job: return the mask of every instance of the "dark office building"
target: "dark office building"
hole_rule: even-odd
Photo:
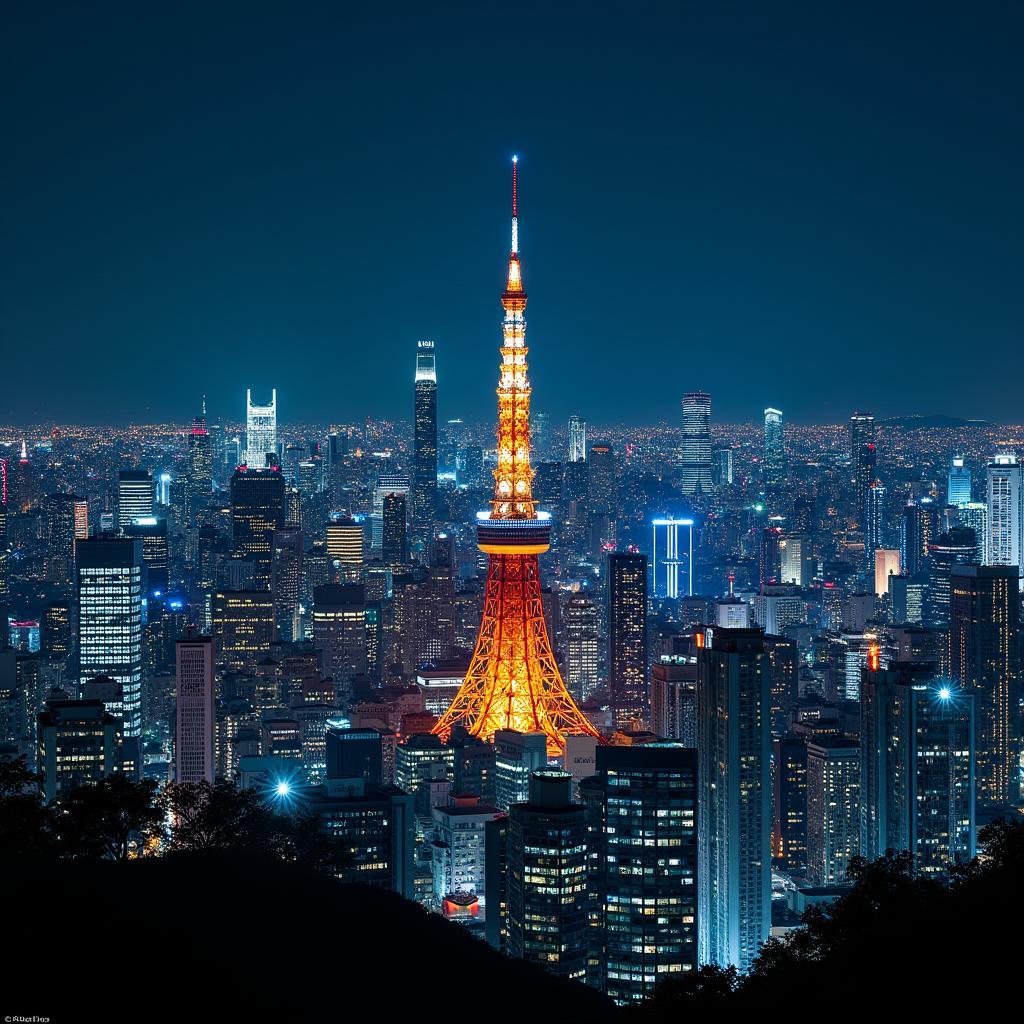
[[[622,1003],[635,1003],[650,996],[658,982],[697,968],[697,751],[667,741],[636,746],[607,746],[596,749],[597,775],[581,782],[581,795],[587,807],[590,927],[587,982]]]
[[[616,725],[627,725],[634,720],[643,718],[648,711],[647,685],[647,556],[632,552],[621,552],[608,555],[607,581],[608,591],[608,654],[610,699]]]
[[[1018,799],[1020,738],[1021,626],[1017,566],[991,566],[953,565],[950,579],[949,665],[951,677],[975,697],[975,714],[978,800],[982,805],[995,806],[1014,802]]]
[[[394,565],[406,562],[408,558],[407,517],[406,496],[402,493],[389,493],[383,498],[382,525],[382,560],[385,565]]]
[[[530,775],[528,802],[511,805],[509,815],[507,846],[507,950],[510,956],[540,964],[553,975],[585,981],[587,960],[587,832],[583,805],[572,801],[573,777],[569,772],[547,768]]]
[[[383,759],[383,749],[382,734],[374,728],[328,728],[326,734],[326,778],[330,780],[359,778],[368,784],[378,784],[382,783]]]
[[[243,467],[238,469],[231,478],[230,493],[233,551],[236,556],[252,563],[254,567],[254,581],[257,589],[270,590],[272,574],[273,534],[285,525],[285,487],[283,475],[275,469],[252,469]]]

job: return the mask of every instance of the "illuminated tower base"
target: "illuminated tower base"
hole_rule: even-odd
[[[475,652],[461,689],[434,731],[447,738],[453,726],[462,725],[473,735],[489,741],[498,730],[508,729],[524,732],[544,732],[548,738],[548,753],[555,756],[563,751],[566,734],[599,735],[574,702],[565,685],[554,658],[543,613],[538,554],[548,547],[549,522],[545,517],[532,520],[496,520],[482,517],[478,527],[480,549],[490,554],[484,608]]]
[[[523,289],[518,251],[517,178],[513,160],[512,241],[506,288],[501,299],[505,312],[498,398],[497,463],[491,511],[478,513],[478,548],[489,556],[484,612],[476,647],[467,675],[451,706],[433,730],[446,739],[456,724],[483,740],[491,740],[498,730],[545,733],[550,756],[563,752],[566,734],[599,735],[575,704],[557,668],[546,629],[540,588],[538,556],[550,547],[550,516],[537,510],[532,495],[533,471],[530,464],[529,409],[531,390],[527,375],[524,310],[528,299]]]

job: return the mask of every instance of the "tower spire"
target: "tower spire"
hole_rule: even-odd
[[[517,155],[513,155],[512,160],[512,237],[511,252],[518,255],[518,228],[517,205],[517,167],[518,159]]]

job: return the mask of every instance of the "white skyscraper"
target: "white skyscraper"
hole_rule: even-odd
[[[581,416],[571,416],[569,422],[569,462],[586,461],[587,439],[586,422]]]
[[[652,519],[652,556],[650,562],[652,577],[652,594],[656,597],[676,598],[693,595],[693,520],[668,517]]]
[[[276,408],[276,388],[272,392],[271,404],[267,405],[254,405],[252,401],[251,390],[247,390],[246,465],[255,468],[264,468],[267,463],[266,457],[268,453],[277,453]]]
[[[1024,550],[1024,507],[1022,503],[1022,468],[1015,454],[999,453],[990,458],[987,469],[988,533],[986,547],[989,564],[1021,566],[1021,554]]]

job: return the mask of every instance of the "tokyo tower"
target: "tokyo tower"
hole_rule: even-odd
[[[489,555],[484,609],[474,656],[459,692],[433,731],[446,739],[456,724],[489,741],[498,729],[546,733],[549,756],[563,752],[566,734],[599,735],[569,695],[555,662],[543,615],[538,556],[550,548],[550,514],[537,511],[532,494],[533,471],[530,462],[529,408],[531,389],[527,376],[527,354],[524,313],[528,297],[523,289],[518,246],[517,195],[517,157],[512,158],[512,237],[506,288],[500,300],[505,311],[498,397],[497,461],[492,509],[477,514],[478,548]]]

